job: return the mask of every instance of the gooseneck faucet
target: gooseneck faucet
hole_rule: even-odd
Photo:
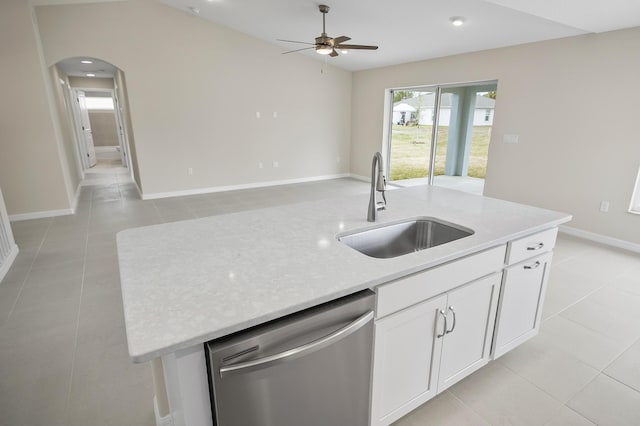
[[[375,222],[376,218],[376,211],[386,209],[386,198],[384,193],[386,189],[386,178],[384,175],[384,171],[383,160],[380,152],[376,152],[373,156],[371,174],[371,187],[367,221],[370,222]],[[383,201],[376,202],[376,192],[381,192]],[[376,165],[377,167],[377,176],[376,173]]]

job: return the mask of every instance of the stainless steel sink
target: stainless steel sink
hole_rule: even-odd
[[[470,229],[434,218],[416,218],[405,221],[341,235],[337,237],[340,242],[368,256],[376,258],[391,258],[426,249],[437,246],[472,235],[474,231]]]

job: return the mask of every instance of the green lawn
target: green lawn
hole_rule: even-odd
[[[413,178],[428,177],[428,172],[432,126],[420,126],[414,127],[394,125],[392,136],[390,175],[389,180],[397,180]],[[473,131],[468,170],[468,176],[480,178],[485,178],[491,126],[474,126]],[[435,176],[444,174],[448,133],[448,127],[439,126],[438,133],[436,155]]]

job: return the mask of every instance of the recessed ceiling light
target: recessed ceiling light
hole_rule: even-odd
[[[95,77],[95,74],[91,73],[87,73],[86,76],[89,77]]]
[[[81,63],[86,64],[91,64],[94,62],[90,60],[81,60]]]
[[[451,24],[458,27],[463,25],[465,23],[465,19],[462,17],[458,16],[454,16],[450,18],[450,22],[453,23]]]

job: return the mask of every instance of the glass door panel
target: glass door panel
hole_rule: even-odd
[[[450,86],[435,86],[392,91],[393,101],[389,130],[388,160],[389,180],[400,186],[408,186],[427,183],[479,194],[483,193],[488,157],[488,149],[493,121],[497,86],[496,82],[481,83]]]
[[[389,181],[404,181],[410,179],[428,179],[430,166],[430,159],[433,119],[435,110],[435,91],[425,88],[418,90],[405,90],[393,91],[393,104],[390,129],[389,148]]]

